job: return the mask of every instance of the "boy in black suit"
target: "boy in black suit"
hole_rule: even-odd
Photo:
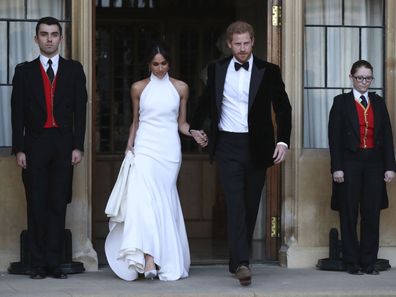
[[[44,279],[48,273],[55,278],[67,278],[66,274],[61,268],[61,256],[67,204],[71,201],[73,166],[81,162],[84,143],[87,95],[85,75],[82,66],[79,62],[62,58],[59,54],[59,46],[63,39],[61,25],[57,19],[50,17],[46,17],[39,20],[36,26],[35,42],[39,45],[40,57],[30,62],[25,62],[16,66],[13,81],[13,88],[11,100],[12,118],[12,153],[16,155],[16,162],[22,169],[22,176],[27,199],[28,237],[31,266],[31,279]]]
[[[374,78],[372,65],[366,60],[358,60],[352,65],[349,77],[353,87],[350,92],[335,96],[329,117],[328,132],[331,161],[331,171],[333,179],[333,189],[331,205],[332,209],[339,211],[342,243],[343,260],[349,273],[358,275],[364,273],[372,275],[380,274],[375,266],[379,247],[379,236],[380,210],[388,207],[388,200],[385,183],[391,182],[395,175],[396,165],[391,123],[384,99],[373,92],[368,91]],[[360,239],[357,233],[358,214],[360,214]]]

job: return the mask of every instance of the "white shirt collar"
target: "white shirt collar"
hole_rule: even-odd
[[[353,89],[353,92],[355,100],[357,100],[359,103],[361,99],[360,100],[361,95],[364,95],[368,103],[369,101],[368,91],[367,91],[363,94],[362,94],[358,91],[355,89]]]
[[[51,59],[41,54],[40,55],[40,61],[45,68],[48,67],[48,60]],[[59,54],[56,55],[51,58],[52,63],[52,67],[57,67],[57,66],[59,62]]]

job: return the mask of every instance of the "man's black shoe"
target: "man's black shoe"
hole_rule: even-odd
[[[66,273],[64,272],[59,268],[56,268],[52,270],[51,276],[56,279],[67,279],[68,277]]]
[[[363,275],[363,274],[359,266],[355,264],[348,264],[347,267],[347,271],[349,274],[356,275]]]
[[[33,279],[42,279],[46,278],[46,271],[44,267],[38,267],[36,268],[32,268],[30,274],[30,278]]]
[[[363,270],[364,273],[370,275],[379,275],[379,271],[373,266],[371,265],[369,266],[368,266],[365,268]]]

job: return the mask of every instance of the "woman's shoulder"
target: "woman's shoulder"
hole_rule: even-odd
[[[184,82],[180,80],[175,79],[170,77],[170,81],[174,86],[179,93],[189,92],[188,91],[188,87],[187,83]]]
[[[131,92],[140,94],[147,85],[149,82],[149,78],[148,78],[132,83],[131,88]]]

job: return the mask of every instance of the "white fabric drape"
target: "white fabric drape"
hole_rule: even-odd
[[[373,65],[375,78],[371,88],[382,88],[383,84],[383,28],[377,27],[383,25],[383,0],[377,0],[329,0],[306,0],[305,13],[306,26],[305,30],[304,59],[304,100],[303,104],[304,116],[304,137],[303,142],[304,148],[328,148],[327,130],[328,116],[334,96],[350,89],[351,85],[348,75],[352,64],[359,59],[366,59]],[[378,26],[375,28],[359,28],[359,26]],[[342,3],[344,3],[344,19],[342,19]],[[361,50],[361,56],[358,55]]]
[[[1,87],[0,90],[0,99],[1,97],[0,104],[0,147],[5,146],[9,146],[11,143],[11,123],[10,116],[11,112],[10,101],[9,99],[11,95],[11,87]]]
[[[65,13],[67,8],[66,6],[72,1],[62,0],[28,0],[27,3],[27,19],[38,19],[42,17],[49,16],[55,17],[60,20],[65,18]]]

